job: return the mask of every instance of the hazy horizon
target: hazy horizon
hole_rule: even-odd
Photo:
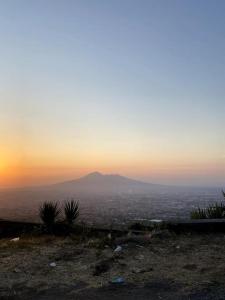
[[[67,183],[71,182],[75,182],[78,180],[91,176],[99,175],[103,177],[111,177],[109,176],[116,177],[120,177],[136,181],[142,183],[152,184],[155,185],[172,187],[176,188],[177,187],[204,188],[208,188],[221,189],[225,188],[225,184],[223,185],[218,186],[214,185],[209,185],[193,184],[192,185],[188,184],[168,184],[160,182],[152,181],[148,181],[148,180],[144,178],[132,177],[123,175],[125,174],[113,173],[102,173],[97,170],[91,171],[93,172],[83,174],[77,177],[73,177],[62,180],[53,181],[49,181],[47,184],[46,182],[27,185],[9,186],[0,186],[0,189],[8,189],[27,188],[27,189],[31,188],[49,186],[53,186],[59,184]],[[97,183],[96,186],[99,190],[101,190],[101,186],[97,186],[99,185]]]
[[[7,187],[40,185],[75,179],[96,170],[103,173],[117,173],[127,177],[149,182],[172,185],[211,186],[225,187],[225,140],[224,136],[225,120],[225,92],[224,85],[225,77],[224,60],[225,40],[224,1],[160,1],[139,1],[127,0],[103,1],[99,0],[53,1],[20,0],[22,1],[1,1],[0,6],[1,65],[0,86],[0,187]]]

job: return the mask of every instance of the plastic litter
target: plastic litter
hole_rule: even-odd
[[[125,281],[123,277],[116,277],[112,279],[111,282],[113,284],[121,284],[125,283]]]
[[[122,247],[121,246],[117,246],[115,250],[113,251],[116,253],[120,252],[121,250],[122,252]]]
[[[53,262],[49,264],[51,267],[56,267],[56,263],[54,262]]]
[[[18,237],[14,238],[9,241],[15,242],[18,242],[20,238]]]
[[[136,244],[136,247],[140,248],[144,248],[144,246]]]
[[[157,223],[162,223],[162,220],[158,219],[151,219],[150,222]]]

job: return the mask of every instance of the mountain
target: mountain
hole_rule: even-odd
[[[131,179],[120,175],[114,174],[104,175],[98,172],[94,172],[75,180],[67,181],[61,183],[55,184],[50,187],[57,189],[61,191],[67,191],[65,192],[80,194],[80,193],[91,194],[107,194],[112,195],[110,194],[133,193],[141,193],[149,191],[158,187],[160,187],[160,185],[148,183]]]

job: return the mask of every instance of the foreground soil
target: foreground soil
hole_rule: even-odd
[[[185,299],[205,299],[225,299],[225,238],[224,234],[185,235],[163,234],[153,236],[147,235],[138,240],[125,238],[119,242],[123,249],[115,253],[114,248],[107,245],[103,239],[94,238],[83,241],[76,237],[61,238],[57,237],[20,237],[19,241],[15,242],[5,239],[0,239],[0,299],[30,299],[34,300],[81,299],[131,299],[150,299]],[[113,278],[123,278],[124,283],[112,283]]]

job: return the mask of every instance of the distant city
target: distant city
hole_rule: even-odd
[[[152,219],[173,220],[190,218],[190,211],[199,206],[204,207],[217,201],[223,201],[220,189],[214,188],[180,187],[152,184],[134,180],[118,175],[105,175],[95,172],[76,180],[46,186],[38,187],[14,189],[0,189],[0,218],[14,220],[39,222],[38,211],[41,202],[48,200],[63,202],[69,198],[73,198],[80,201],[80,217],[79,222],[84,222],[89,225],[113,227],[123,226],[135,222],[139,222]]]

